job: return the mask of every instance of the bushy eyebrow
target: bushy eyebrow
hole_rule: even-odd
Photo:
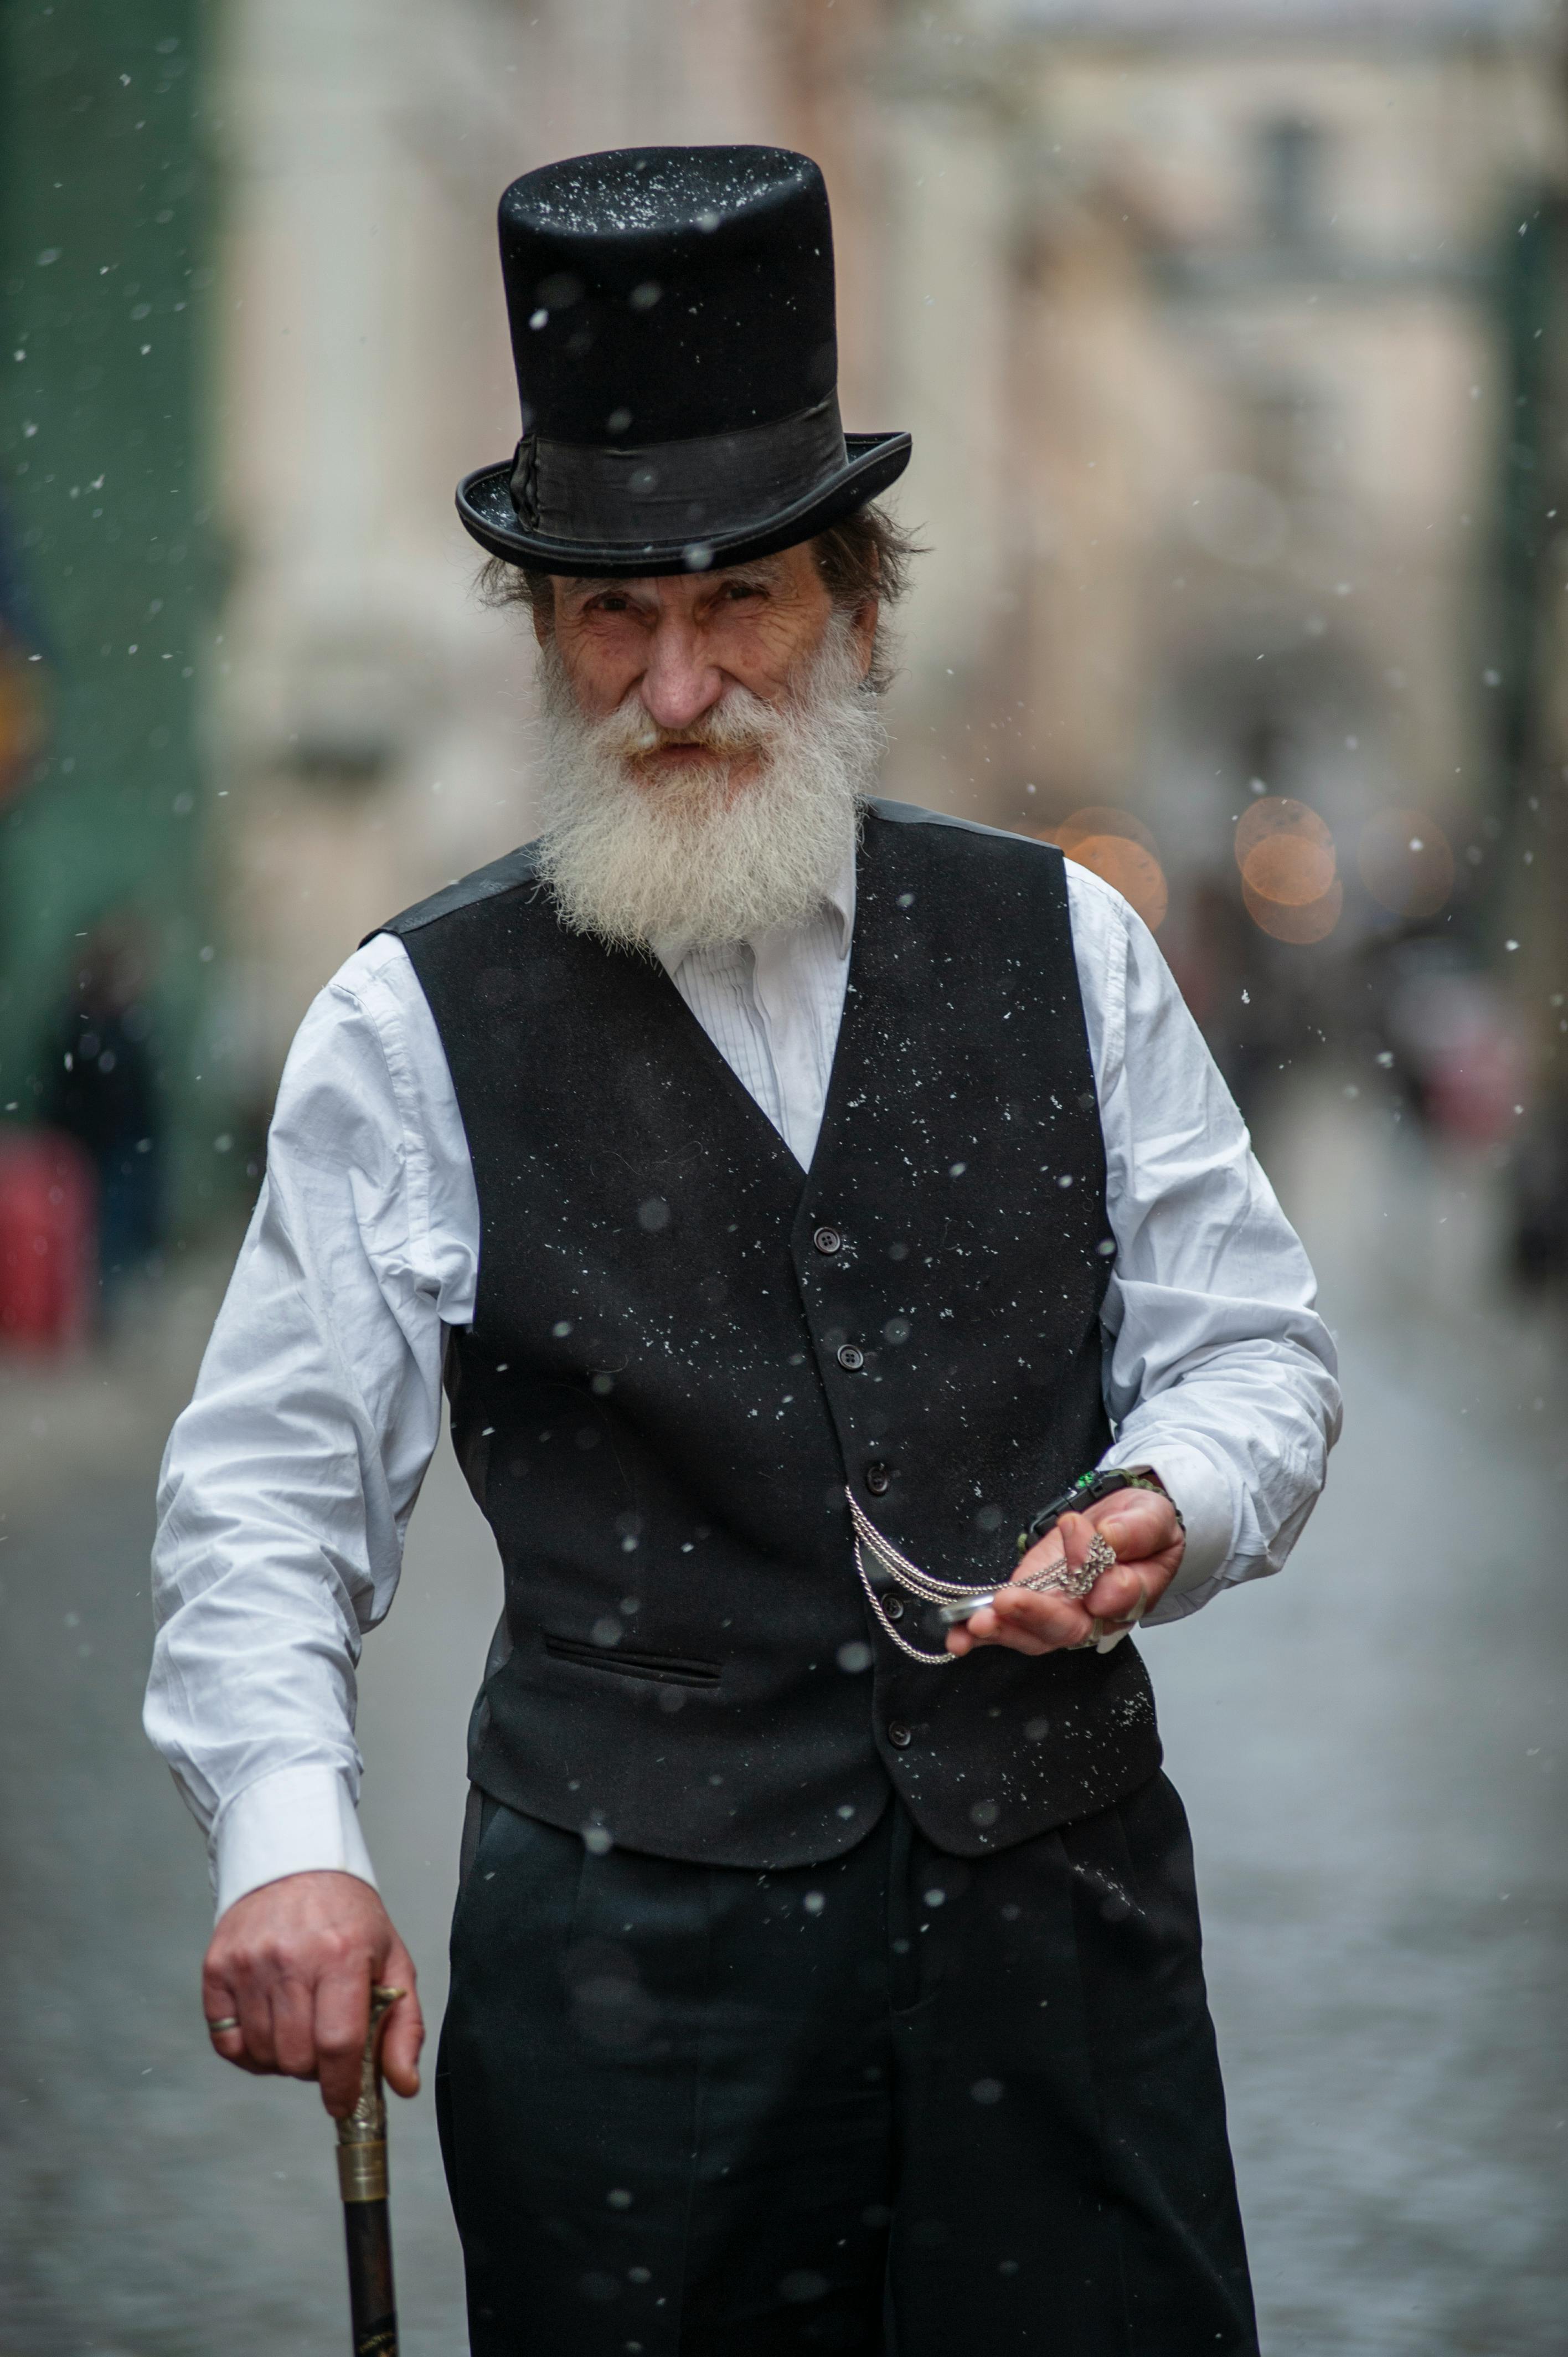
[[[719,568],[704,577],[706,586],[717,586],[726,582],[758,587],[771,587],[779,577],[779,568],[764,558],[748,565]],[[628,578],[618,576],[565,576],[564,582],[564,595],[574,599],[585,599],[606,591],[625,592],[631,586]]]

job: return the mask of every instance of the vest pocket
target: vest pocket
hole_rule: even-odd
[[[701,1659],[664,1655],[626,1647],[608,1648],[590,1641],[546,1633],[543,1638],[543,1649],[550,1657],[577,1665],[613,1672],[629,1677],[694,1687],[713,1687],[720,1682],[720,1664]]]

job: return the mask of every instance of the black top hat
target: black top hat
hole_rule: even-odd
[[[876,495],[904,471],[911,448],[908,434],[843,435],[839,416],[831,217],[822,173],[809,157],[780,148],[740,146],[613,151],[554,163],[516,179],[499,201],[499,238],[524,433],[512,459],[468,474],[456,491],[460,520],[485,549],[513,563],[563,574],[627,576],[703,570],[773,552],[814,535]]]

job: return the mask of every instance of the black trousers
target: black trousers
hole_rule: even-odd
[[[454,1920],[452,1991],[436,2072],[447,2177],[464,2246],[475,2357],[784,2357],[784,2352],[886,2352],[886,2356],[1252,2357],[1258,2343],[1204,1985],[1189,1844],[1179,1798],[1160,1775],[1121,1805],[977,1862],[938,1853],[896,1802],[859,1847],[831,1864],[767,1874],[588,1850],[580,1839],[489,1803]]]

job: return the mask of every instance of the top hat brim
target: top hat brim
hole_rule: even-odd
[[[811,539],[877,496],[903,474],[911,455],[911,436],[902,433],[844,436],[844,464],[793,502],[727,532],[709,530],[699,544],[687,538],[635,544],[556,538],[526,528],[517,513],[510,492],[515,459],[479,468],[465,478],[456,490],[456,509],[465,529],[490,554],[519,566],[565,576],[628,578],[701,571],[745,563]]]

